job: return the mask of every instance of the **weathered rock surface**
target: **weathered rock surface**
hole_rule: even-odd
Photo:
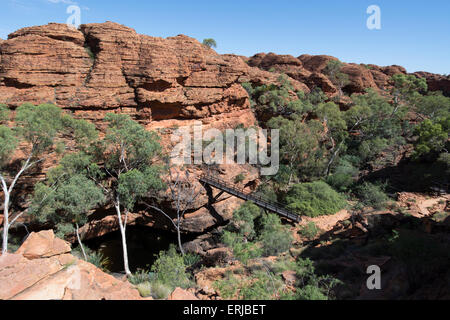
[[[16,253],[22,255],[26,258],[30,260],[42,258],[47,258],[63,254],[70,253],[71,249],[70,244],[56,237],[55,236],[52,230],[48,230],[37,233],[31,233],[27,239],[21,246]]]
[[[425,72],[417,72],[416,75],[427,80],[427,83],[430,91],[442,91],[444,95],[450,97],[450,78],[447,74],[447,76]]]
[[[77,258],[70,254],[70,245],[62,240],[55,238],[52,231],[46,231],[32,234],[17,252],[16,254],[8,254],[0,257],[0,300],[136,300],[141,299],[138,291],[127,282],[123,282],[105,273],[91,264]],[[28,259],[20,253],[31,254],[32,258]]]
[[[168,299],[169,300],[176,300],[187,301],[191,301],[200,300],[191,292],[180,288],[176,288],[171,294]]]
[[[250,114],[248,95],[239,83],[246,81],[261,83],[277,81],[277,76],[248,66],[240,57],[233,55],[219,55],[192,38],[182,35],[165,39],[136,34],[133,29],[111,22],[83,25],[78,30],[69,29],[66,24],[52,24],[21,29],[11,34],[8,40],[1,43],[0,52],[0,102],[15,107],[25,102],[38,103],[50,102],[72,111],[75,115],[96,121],[102,120],[105,113],[111,111],[128,113],[144,123],[172,119],[204,119],[222,114],[245,110]]]
[[[334,57],[325,55],[302,55],[297,58],[287,55],[277,55],[273,53],[259,53],[248,59],[249,65],[264,70],[283,73],[307,85],[310,90],[319,87],[330,97],[335,96],[338,91],[335,86],[323,72],[329,62],[338,59]],[[406,68],[396,65],[382,67],[371,64],[367,65],[350,63],[345,63],[341,71],[349,76],[349,84],[343,89],[347,94],[358,93],[363,93],[366,89],[371,88],[380,91],[391,88],[390,78],[396,74],[407,74]],[[415,72],[416,76],[426,78],[430,91],[441,91],[448,96],[450,95],[450,79],[446,76],[424,72]]]

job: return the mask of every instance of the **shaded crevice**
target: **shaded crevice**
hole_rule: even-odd
[[[208,204],[205,206],[213,217],[215,218],[216,222],[220,225],[225,223],[226,221],[217,211],[214,207],[213,204],[220,202],[214,197],[212,187],[204,184],[205,189],[207,193],[208,199]],[[217,225],[213,227],[216,229]]]
[[[163,92],[172,87],[172,84],[169,82],[161,79],[151,82],[147,82],[145,83],[140,87],[148,91],[155,92]]]
[[[5,78],[4,77],[3,82],[6,87],[11,87],[19,89],[25,89],[34,87],[34,85],[29,84],[21,82],[16,79],[10,78]]]
[[[91,77],[92,72],[95,68],[97,60],[97,57],[101,50],[100,47],[100,40],[96,38],[90,36],[90,35],[83,32],[85,39],[83,46],[90,59],[92,63],[92,64],[87,74],[83,85],[85,86],[89,84]]]
[[[144,108],[148,108],[151,110],[151,114],[152,120],[157,121],[162,120],[175,119],[179,119],[183,118],[182,114],[183,106],[178,103],[163,103],[158,101],[146,102],[148,103],[141,104]]]

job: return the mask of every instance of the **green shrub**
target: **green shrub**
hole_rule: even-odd
[[[242,183],[245,179],[246,177],[244,173],[241,173],[234,178],[234,183],[237,184]]]
[[[94,265],[98,268],[103,270],[107,268],[110,262],[108,258],[103,255],[102,253],[93,251],[87,254],[87,262],[88,262]]]
[[[322,181],[317,181],[317,182],[297,184],[293,186],[287,195],[285,200],[288,206],[288,208],[300,214],[315,217],[322,215],[330,215],[335,213],[342,209],[346,206],[346,202],[345,198],[330,187],[329,185]]]
[[[305,226],[301,227],[299,231],[300,234],[310,240],[314,239],[317,235],[319,233],[319,229],[314,222],[310,222]]]
[[[238,233],[239,235],[244,236],[248,239],[253,239],[255,235],[254,221],[260,214],[261,210],[254,203],[250,202],[246,202],[238,209],[233,213],[232,223],[228,226],[227,230]]]
[[[151,293],[153,298],[156,299],[165,299],[172,293],[174,289],[173,289],[167,285],[162,283],[158,281],[156,281],[151,284]]]
[[[263,254],[266,256],[274,256],[286,251],[289,250],[293,240],[292,235],[288,227],[282,225],[281,220],[277,215],[273,214],[268,214],[263,216],[262,223],[262,229],[259,238],[262,244],[263,250]]]
[[[157,259],[153,265],[151,269],[155,274],[155,281],[167,286],[173,290],[177,287],[187,288],[191,285],[191,281],[186,271],[186,267],[183,256],[177,253],[175,246],[172,245],[169,250],[160,252]]]
[[[84,48],[86,52],[89,56],[89,57],[93,62],[95,59],[95,55],[92,51],[90,47],[84,47]]]
[[[434,214],[432,218],[435,222],[442,222],[446,220],[450,215],[450,213],[446,212],[439,212],[435,214]]]
[[[210,48],[214,47],[215,49],[217,46],[217,42],[212,38],[207,38],[205,39],[204,39],[202,43],[203,43],[203,45]]]
[[[225,245],[231,249],[235,258],[240,261],[245,265],[247,264],[250,259],[253,259],[261,256],[262,252],[260,247],[256,244],[251,242],[245,241],[243,237],[236,233],[228,231],[224,231],[222,235],[222,241]]]
[[[284,286],[283,282],[279,276],[275,275],[272,272],[258,271],[252,278],[248,283],[241,288],[240,293],[240,298],[244,300],[268,300],[273,299],[278,296],[279,293]]]
[[[384,192],[381,186],[377,185],[368,182],[364,182],[361,186],[357,187],[356,192],[357,195],[363,205],[372,207],[372,208],[380,210],[385,208],[389,199],[389,198]]]
[[[320,276],[316,275],[314,266],[312,261],[308,259],[298,259],[295,270],[297,279],[296,286],[296,292],[294,296],[296,300],[327,300],[331,298],[331,292],[333,288],[342,282],[330,276]]]
[[[354,167],[350,161],[346,159],[340,159],[340,160],[337,166],[333,171],[333,174],[328,177],[327,178],[326,182],[335,189],[341,192],[347,191],[354,182],[354,178],[358,173],[358,169]]]
[[[152,279],[148,271],[142,270],[138,270],[128,278],[128,280],[131,284],[136,285],[147,282],[150,282]]]
[[[187,267],[191,267],[195,265],[200,262],[202,258],[197,254],[192,253],[188,253],[183,256],[184,263]]]
[[[320,288],[312,285],[308,285],[304,287],[297,290],[296,295],[296,300],[311,300],[315,301],[320,300],[328,300],[328,297],[324,294]]]
[[[220,296],[225,299],[231,299],[235,298],[239,289],[240,282],[231,272],[227,272],[224,278],[225,279],[215,281],[213,284],[214,289],[219,292]]]
[[[139,292],[142,298],[143,297],[150,297],[152,294],[152,284],[149,282],[144,282],[137,284],[137,286],[136,287]]]
[[[110,262],[108,258],[104,256],[101,252],[91,250],[89,247],[85,246],[84,245],[84,249],[87,257],[87,262],[92,264],[98,268],[103,270],[107,269]],[[84,260],[84,256],[80,247],[78,246],[72,250],[72,254],[80,259]]]

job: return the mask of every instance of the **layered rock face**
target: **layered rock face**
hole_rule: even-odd
[[[236,121],[245,120],[249,126],[255,120],[250,113],[248,95],[239,83],[246,82],[264,83],[277,81],[275,75],[250,67],[236,55],[220,55],[191,38],[181,35],[165,39],[136,34],[133,29],[111,22],[100,24],[81,25],[80,30],[69,29],[65,24],[52,24],[21,29],[9,35],[9,39],[0,43],[0,102],[15,107],[25,102],[38,103],[53,103],[73,112],[77,116],[96,121],[102,120],[106,112],[120,112],[127,113],[144,124],[154,121],[192,119],[205,119],[217,116],[221,119],[226,115]],[[296,88],[308,90],[302,83],[297,83]]]
[[[247,60],[250,66],[257,67],[263,70],[269,70],[277,72],[285,73],[291,77],[307,85],[310,90],[316,87],[320,88],[330,97],[335,96],[338,91],[336,87],[323,72],[330,60],[339,60],[333,56],[319,55],[302,55],[296,58],[289,55],[277,55],[273,53],[265,54],[260,52]],[[347,94],[358,93],[363,93],[367,88],[371,88],[380,91],[391,88],[390,78],[396,74],[407,74],[407,71],[402,67],[397,65],[382,67],[371,64],[367,65],[348,63],[344,63],[342,72],[348,75],[349,79],[349,84],[343,89]],[[442,91],[445,95],[450,96],[450,78],[441,75],[424,72],[416,72],[415,75],[426,79],[430,90],[433,91]]]

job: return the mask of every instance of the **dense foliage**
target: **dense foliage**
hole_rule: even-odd
[[[383,92],[368,89],[365,94],[354,94],[346,99],[352,102],[343,107],[337,104],[335,99],[330,99],[317,88],[306,94],[294,91],[286,76],[281,76],[278,85],[264,85],[255,87],[249,84],[244,84],[252,100],[252,104],[261,126],[280,130],[280,148],[281,164],[278,174],[267,179],[268,185],[264,186],[264,192],[271,188],[276,194],[270,197],[279,201],[285,201],[293,209],[301,213],[314,216],[320,214],[333,213],[343,207],[344,199],[332,191],[319,181],[324,181],[338,192],[346,193],[361,200],[361,204],[381,208],[387,201],[385,190],[378,190],[376,185],[386,183],[386,189],[391,188],[391,176],[387,175],[384,180],[369,181],[376,186],[360,183],[368,175],[385,167],[408,163],[412,166],[418,166],[422,163],[438,163],[439,159],[445,158],[449,151],[450,99],[439,92],[429,92],[425,79],[410,75],[399,74],[392,77],[390,89]],[[348,80],[341,70],[343,65],[338,61],[330,61],[324,71],[341,91],[339,95],[344,95]],[[420,167],[421,175],[431,177],[423,180],[424,188],[432,186],[435,174],[431,165],[429,173],[423,172],[425,168]],[[324,197],[313,196],[314,192],[323,193]],[[316,183],[301,187],[301,183]],[[437,178],[444,182],[448,177]],[[322,191],[316,190],[320,186]]]
[[[321,215],[330,215],[335,213],[344,208],[346,204],[345,198],[334,190],[322,180],[310,183],[304,183],[293,185],[287,195],[285,200],[288,205],[288,208],[302,215],[306,215],[311,217],[315,217]]]

